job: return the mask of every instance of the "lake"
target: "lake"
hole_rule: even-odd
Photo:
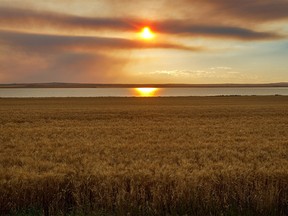
[[[240,95],[242,96],[247,95],[288,95],[288,87],[245,87],[235,88],[237,87],[229,88],[220,88],[215,88],[137,88],[71,88],[0,88],[0,98],[12,98],[45,97],[130,97],[153,96],[167,97],[172,96],[201,96]]]

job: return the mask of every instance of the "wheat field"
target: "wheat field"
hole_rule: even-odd
[[[226,97],[133,98],[62,98],[0,99],[0,215],[288,215],[288,97],[280,96],[234,96]]]

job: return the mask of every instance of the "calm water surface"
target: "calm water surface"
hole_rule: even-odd
[[[258,87],[256,88],[159,88],[155,90],[148,94],[140,91],[133,88],[4,88],[0,89],[0,97],[9,97],[13,98],[18,97],[57,97],[120,97],[155,96],[199,96],[238,95],[288,95],[288,87]]]

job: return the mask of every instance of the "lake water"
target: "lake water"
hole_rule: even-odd
[[[149,90],[148,91],[142,88],[138,90],[134,88],[0,88],[0,97],[4,98],[8,97],[13,98],[40,97],[121,97],[162,96],[164,97],[169,96],[213,96],[226,95],[224,96],[233,95],[288,95],[288,87],[259,87],[255,88],[249,87],[241,88],[160,88]]]

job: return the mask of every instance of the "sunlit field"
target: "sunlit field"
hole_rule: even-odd
[[[281,96],[235,97],[137,98],[94,98],[40,99],[0,99],[0,215],[10,214],[27,215],[245,215],[288,215],[288,97]]]

